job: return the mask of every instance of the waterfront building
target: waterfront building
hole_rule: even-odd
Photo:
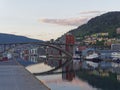
[[[120,44],[112,44],[111,46],[111,50],[118,50],[116,51],[120,50]]]
[[[38,53],[37,54],[38,47],[33,47],[29,50],[29,54],[32,55],[37,55]]]
[[[74,50],[72,51],[74,51],[73,54],[73,58],[74,62],[76,60],[81,60],[82,56],[82,52],[86,49],[86,46],[75,46]]]
[[[101,59],[106,60],[107,60],[120,59],[120,51],[112,50],[99,50],[100,56]]]
[[[111,59],[111,53],[114,51],[110,50],[99,50],[100,56],[100,58],[104,60],[108,60]]]

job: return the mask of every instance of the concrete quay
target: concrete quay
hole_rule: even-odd
[[[0,60],[0,90],[51,90],[46,86],[34,76],[22,66],[21,65],[16,62],[18,61],[10,60],[8,61],[3,61],[1,62]]]

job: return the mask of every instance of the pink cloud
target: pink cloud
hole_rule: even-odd
[[[83,17],[81,18],[77,17],[79,18],[75,18],[61,19],[49,19],[47,18],[41,19],[38,21],[45,23],[55,24],[62,25],[67,26],[65,25],[72,26],[78,26],[83,24],[87,22],[89,19],[88,17]]]
[[[79,26],[85,23],[87,23],[87,21],[91,19],[93,17],[101,14],[105,12],[106,11],[86,11],[84,12],[80,12],[81,15],[82,13],[81,17],[70,18],[60,19],[53,19],[47,18],[39,19],[39,22],[47,23],[60,25],[67,26],[65,25],[72,26]]]
[[[100,14],[104,12],[105,11],[87,11],[83,12],[80,12],[80,14]]]

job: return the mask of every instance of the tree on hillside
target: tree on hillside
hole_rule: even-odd
[[[106,41],[103,40],[99,41],[98,39],[96,42],[97,47],[98,46],[104,46],[104,42]]]

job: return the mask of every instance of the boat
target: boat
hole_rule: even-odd
[[[85,59],[85,60],[90,61],[97,62],[102,61],[99,57],[98,53],[93,52],[93,53],[86,56]]]
[[[111,52],[111,57],[114,58],[120,58],[120,52],[113,52],[112,54]]]

